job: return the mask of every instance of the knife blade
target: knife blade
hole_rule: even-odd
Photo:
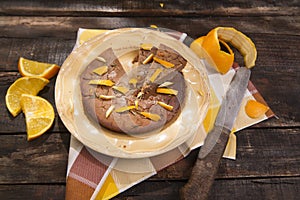
[[[209,133],[206,138],[203,145],[200,150],[195,164],[192,171],[190,178],[187,184],[181,189],[180,193],[181,199],[186,200],[202,200],[207,199],[210,189],[212,185],[219,166],[220,161],[224,152],[228,139],[240,107],[243,98],[247,87],[251,72],[248,68],[242,67],[237,70],[237,71],[229,87],[223,100],[216,119],[213,128]]]

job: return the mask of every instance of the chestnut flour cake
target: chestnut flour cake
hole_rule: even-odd
[[[80,80],[80,86],[84,111],[89,118],[104,127],[115,132],[125,133],[129,134],[144,133],[163,128],[175,120],[179,114],[184,101],[186,85],[183,75],[181,71],[185,66],[187,62],[179,53],[165,45],[160,44],[157,48],[149,44],[141,44],[138,55],[132,62],[137,62],[137,66],[130,71],[126,72],[111,48],[106,50],[90,63],[88,65],[81,75]]]

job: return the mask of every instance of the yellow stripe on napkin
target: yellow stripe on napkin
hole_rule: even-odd
[[[119,191],[114,181],[113,177],[109,174],[106,179],[104,183],[101,188],[101,189],[98,193],[98,194],[95,199],[98,200],[104,200],[109,199],[119,194]]]
[[[203,125],[206,132],[207,133],[212,129],[217,115],[220,107],[220,103],[217,97],[213,88],[210,89],[211,93],[211,96],[209,108],[207,112],[206,116],[203,122]]]

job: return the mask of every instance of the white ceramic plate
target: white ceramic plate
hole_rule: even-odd
[[[126,158],[143,158],[158,155],[166,152],[175,148],[187,140],[196,133],[204,118],[208,108],[210,95],[207,75],[205,67],[203,63],[187,46],[175,39],[161,32],[148,29],[136,28],[126,28],[109,31],[96,37],[81,45],[71,53],[62,66],[56,80],[55,93],[56,106],[59,114],[64,124],[71,133],[75,137],[86,146],[100,153],[115,157]],[[126,72],[132,68],[131,61],[138,50],[141,43],[150,43],[158,47],[161,44],[167,45],[181,54],[188,62],[183,72],[187,85],[186,98],[181,112],[176,121],[161,131],[142,135],[141,137],[136,137],[128,135],[115,133],[103,128],[98,124],[93,122],[88,119],[84,112],[81,99],[80,82],[80,75],[88,64],[106,49],[111,48],[119,59]]]

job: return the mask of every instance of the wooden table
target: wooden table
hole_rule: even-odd
[[[237,161],[223,159],[209,199],[296,199],[300,192],[300,118],[299,114],[300,72],[300,16],[299,1],[241,1],[235,0],[224,2],[206,1],[190,1],[179,0],[171,2],[163,0],[140,1],[136,0],[124,1],[117,0],[87,1],[80,0],[68,1],[54,0],[48,1],[18,0],[0,1],[0,94],[1,98],[0,115],[0,199],[64,199],[65,181],[70,135],[57,114],[54,125],[46,134],[31,142],[26,142],[25,122],[22,113],[14,119],[7,111],[4,100],[7,88],[19,77],[17,62],[20,56],[41,61],[62,64],[74,46],[78,27],[109,29],[125,27],[146,27],[152,24],[185,32],[192,37],[196,38],[205,34],[216,26],[231,26],[243,32],[252,38],[256,45],[258,53],[256,65],[253,69],[251,79],[278,117],[268,120],[237,133]],[[178,199],[178,190],[186,183],[198,151],[193,151],[187,158],[167,168],[156,175],[119,195],[114,199]],[[54,105],[54,77],[49,85],[40,95],[48,100]],[[236,52],[237,62],[242,63],[241,57]]]

